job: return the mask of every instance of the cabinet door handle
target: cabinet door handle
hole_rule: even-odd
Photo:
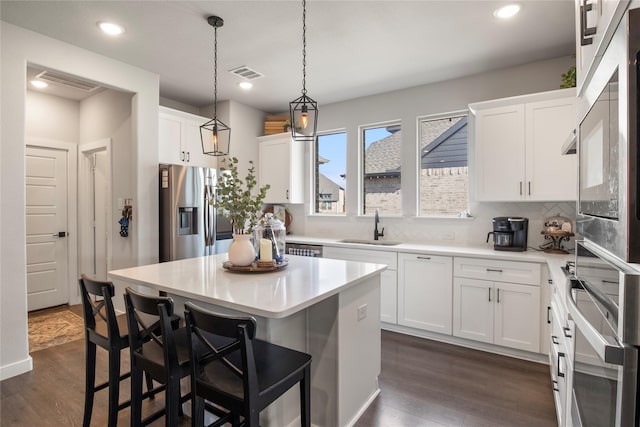
[[[551,310],[551,308],[549,305],[547,308],[547,324],[550,324],[551,322],[550,314]]]
[[[561,356],[563,358],[565,357],[565,353],[561,352],[558,352],[557,363],[557,377],[565,377],[565,373],[560,371],[560,360]]]
[[[521,195],[523,194],[522,190],[522,186],[523,182],[521,180],[519,183],[519,194]]]
[[[493,269],[487,268],[486,271],[489,272],[496,272],[501,273],[504,271],[501,269]]]
[[[552,279],[548,279],[548,284],[553,285],[553,280]]]
[[[587,2],[587,0],[581,0],[580,13],[580,18],[581,46],[590,45],[593,43],[593,38],[592,36],[596,34],[597,28],[595,27],[587,27],[587,13],[593,9],[593,5]]]
[[[500,303],[500,290],[501,289],[497,288],[497,295],[496,302],[499,303]]]
[[[189,162],[190,162],[190,152],[187,152],[186,155],[186,161]]]
[[[289,191],[287,188],[286,193],[286,200],[289,200]]]
[[[491,293],[492,289],[490,288],[488,288],[488,300],[489,302],[493,301],[491,299]]]
[[[185,151],[181,151],[181,161],[185,161]]]
[[[558,383],[557,381],[553,380],[552,379],[553,387],[553,391],[558,392],[559,392]]]
[[[563,327],[563,333],[566,338],[571,338],[572,336],[570,332],[571,332],[571,329],[567,327]]]
[[[528,181],[528,194],[530,197],[531,193],[531,181]]]
[[[431,257],[419,256],[417,256],[417,259],[427,260],[431,260]]]
[[[552,335],[551,340],[552,338],[552,343],[556,345],[559,345],[559,341],[558,341],[557,337]]]

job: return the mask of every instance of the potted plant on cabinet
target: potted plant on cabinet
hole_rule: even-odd
[[[231,222],[233,229],[233,242],[229,249],[229,260],[233,265],[240,266],[250,265],[255,259],[256,254],[251,239],[262,214],[261,207],[267,191],[270,187],[268,184],[260,187],[254,196],[254,189],[257,185],[255,173],[255,167],[251,161],[244,181],[239,177],[238,168],[238,158],[233,157],[223,159],[224,165],[217,186],[217,196],[213,203],[219,214],[223,215]]]

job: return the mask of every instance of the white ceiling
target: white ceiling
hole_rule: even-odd
[[[0,1],[0,16],[2,20],[136,66],[160,74],[160,96],[199,107],[210,104],[213,99],[213,28],[205,21],[208,15],[219,15],[226,23],[218,31],[218,100],[232,99],[268,112],[280,112],[288,109],[288,102],[300,95],[302,74],[302,4],[300,0],[222,1],[22,1]],[[506,1],[474,0],[355,1],[307,0],[307,93],[321,105],[374,94],[440,81],[545,59],[571,55],[575,50],[574,0],[518,0],[524,9],[512,21],[498,21],[491,13]],[[241,79],[227,72],[244,64],[266,76],[254,81],[254,88],[246,93],[236,85]],[[118,38],[107,37],[96,28],[96,21],[113,21],[125,27],[125,33]]]

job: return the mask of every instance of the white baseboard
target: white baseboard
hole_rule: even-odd
[[[27,358],[17,362],[8,365],[0,366],[0,380],[4,380],[21,374],[27,372],[31,371],[33,368],[33,362],[31,356],[28,356]]]
[[[348,423],[346,427],[351,427],[355,425],[356,423],[377,397],[380,393],[380,389],[376,387],[376,389],[370,396],[365,403],[360,409],[354,416],[350,422]]]

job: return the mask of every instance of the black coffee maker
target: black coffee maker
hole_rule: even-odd
[[[489,242],[489,237],[493,234],[494,242],[494,250],[509,251],[526,251],[527,247],[528,225],[528,218],[518,217],[496,217],[492,219],[493,225],[493,231],[488,233],[487,238],[487,242]]]

